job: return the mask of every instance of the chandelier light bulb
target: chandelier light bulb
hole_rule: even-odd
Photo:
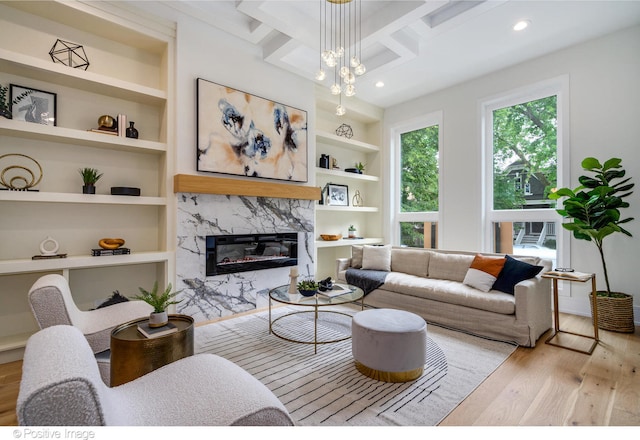
[[[335,58],[335,55],[332,50],[326,49],[321,54],[323,60],[326,62],[331,58]]]
[[[359,65],[355,67],[354,71],[358,76],[363,75],[366,71],[366,66],[365,68],[364,64],[360,63]]]
[[[345,87],[345,96],[350,97],[355,95],[355,86],[352,84],[350,84]]]
[[[353,73],[349,72],[348,73],[348,74],[344,76],[343,80],[345,84],[353,84],[355,81],[355,76]]]
[[[336,107],[336,114],[337,116],[341,116],[345,114],[346,112],[346,111],[345,107],[340,104]]]
[[[330,88],[331,94],[334,95],[338,95],[340,94],[342,90],[340,84],[334,83]]]
[[[327,66],[332,68],[336,66],[337,64],[337,60],[335,57],[335,56],[326,60],[325,63]]]
[[[350,63],[351,67],[355,68],[356,67],[361,64],[361,63],[358,57],[354,56],[352,58],[351,56]]]
[[[324,70],[323,69],[319,69],[321,70],[318,70],[315,77],[317,81],[322,81],[326,78],[326,74]]]
[[[336,48],[335,55],[338,58],[342,58],[344,55],[345,51],[344,47],[340,46]]]
[[[341,78],[343,78],[348,74],[350,73],[349,68],[346,66],[342,66],[339,71],[339,74]]]

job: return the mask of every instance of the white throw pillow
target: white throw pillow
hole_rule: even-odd
[[[391,270],[391,245],[377,246],[365,245],[363,248],[363,256],[362,269],[389,271]]]

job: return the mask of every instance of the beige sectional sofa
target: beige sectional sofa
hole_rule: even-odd
[[[478,253],[473,252],[407,248],[386,246],[387,254],[380,247],[352,246],[352,257],[337,259],[337,281],[346,283],[348,268],[381,270],[390,269],[383,284],[366,295],[365,304],[372,307],[402,309],[418,314],[430,322],[494,339],[516,343],[521,346],[533,347],[540,336],[552,326],[551,288],[549,280],[539,275],[551,269],[551,261],[535,257],[511,256],[498,278],[503,281],[511,278],[500,277],[504,273],[514,274],[511,269],[522,266],[529,272],[529,265],[540,267],[539,272],[535,277],[520,281],[510,286],[513,293],[505,293],[510,289],[494,290],[490,281],[486,292],[470,286],[467,275]],[[485,257],[505,258],[505,255],[489,254],[478,254]],[[366,258],[375,251],[375,261]],[[353,274],[359,271],[351,271],[350,276],[353,281]]]

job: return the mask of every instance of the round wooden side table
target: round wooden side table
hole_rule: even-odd
[[[146,322],[148,318],[137,319],[120,325],[114,328],[111,333],[110,347],[111,351],[110,370],[110,387],[117,386],[135,379],[165,365],[185,357],[193,355],[194,351],[194,321],[191,316],[177,314],[169,316],[169,322],[174,324],[177,328],[176,332],[159,337],[147,338],[137,330],[138,324]]]

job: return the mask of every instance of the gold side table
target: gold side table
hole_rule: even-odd
[[[554,320],[554,332],[547,339],[545,343],[551,345],[590,355],[598,344],[599,340],[597,320],[597,300],[596,279],[595,274],[581,274],[581,276],[571,276],[572,272],[565,274],[559,274],[555,273],[545,273],[540,276],[543,278],[548,278],[552,280],[553,284]],[[593,336],[562,330],[560,329],[558,303],[558,280],[564,281],[577,282],[586,282],[591,280],[591,294],[592,320],[594,331]],[[583,350],[551,341],[561,333],[565,333],[593,340],[589,349]]]
[[[138,331],[137,325],[149,320],[146,318],[137,319],[117,326],[112,330],[110,346],[111,351],[110,370],[110,386],[114,387],[130,381],[172,362],[194,354],[194,320],[191,316],[176,314],[178,315],[169,315],[169,321],[177,326],[177,332],[154,338],[147,338]]]

